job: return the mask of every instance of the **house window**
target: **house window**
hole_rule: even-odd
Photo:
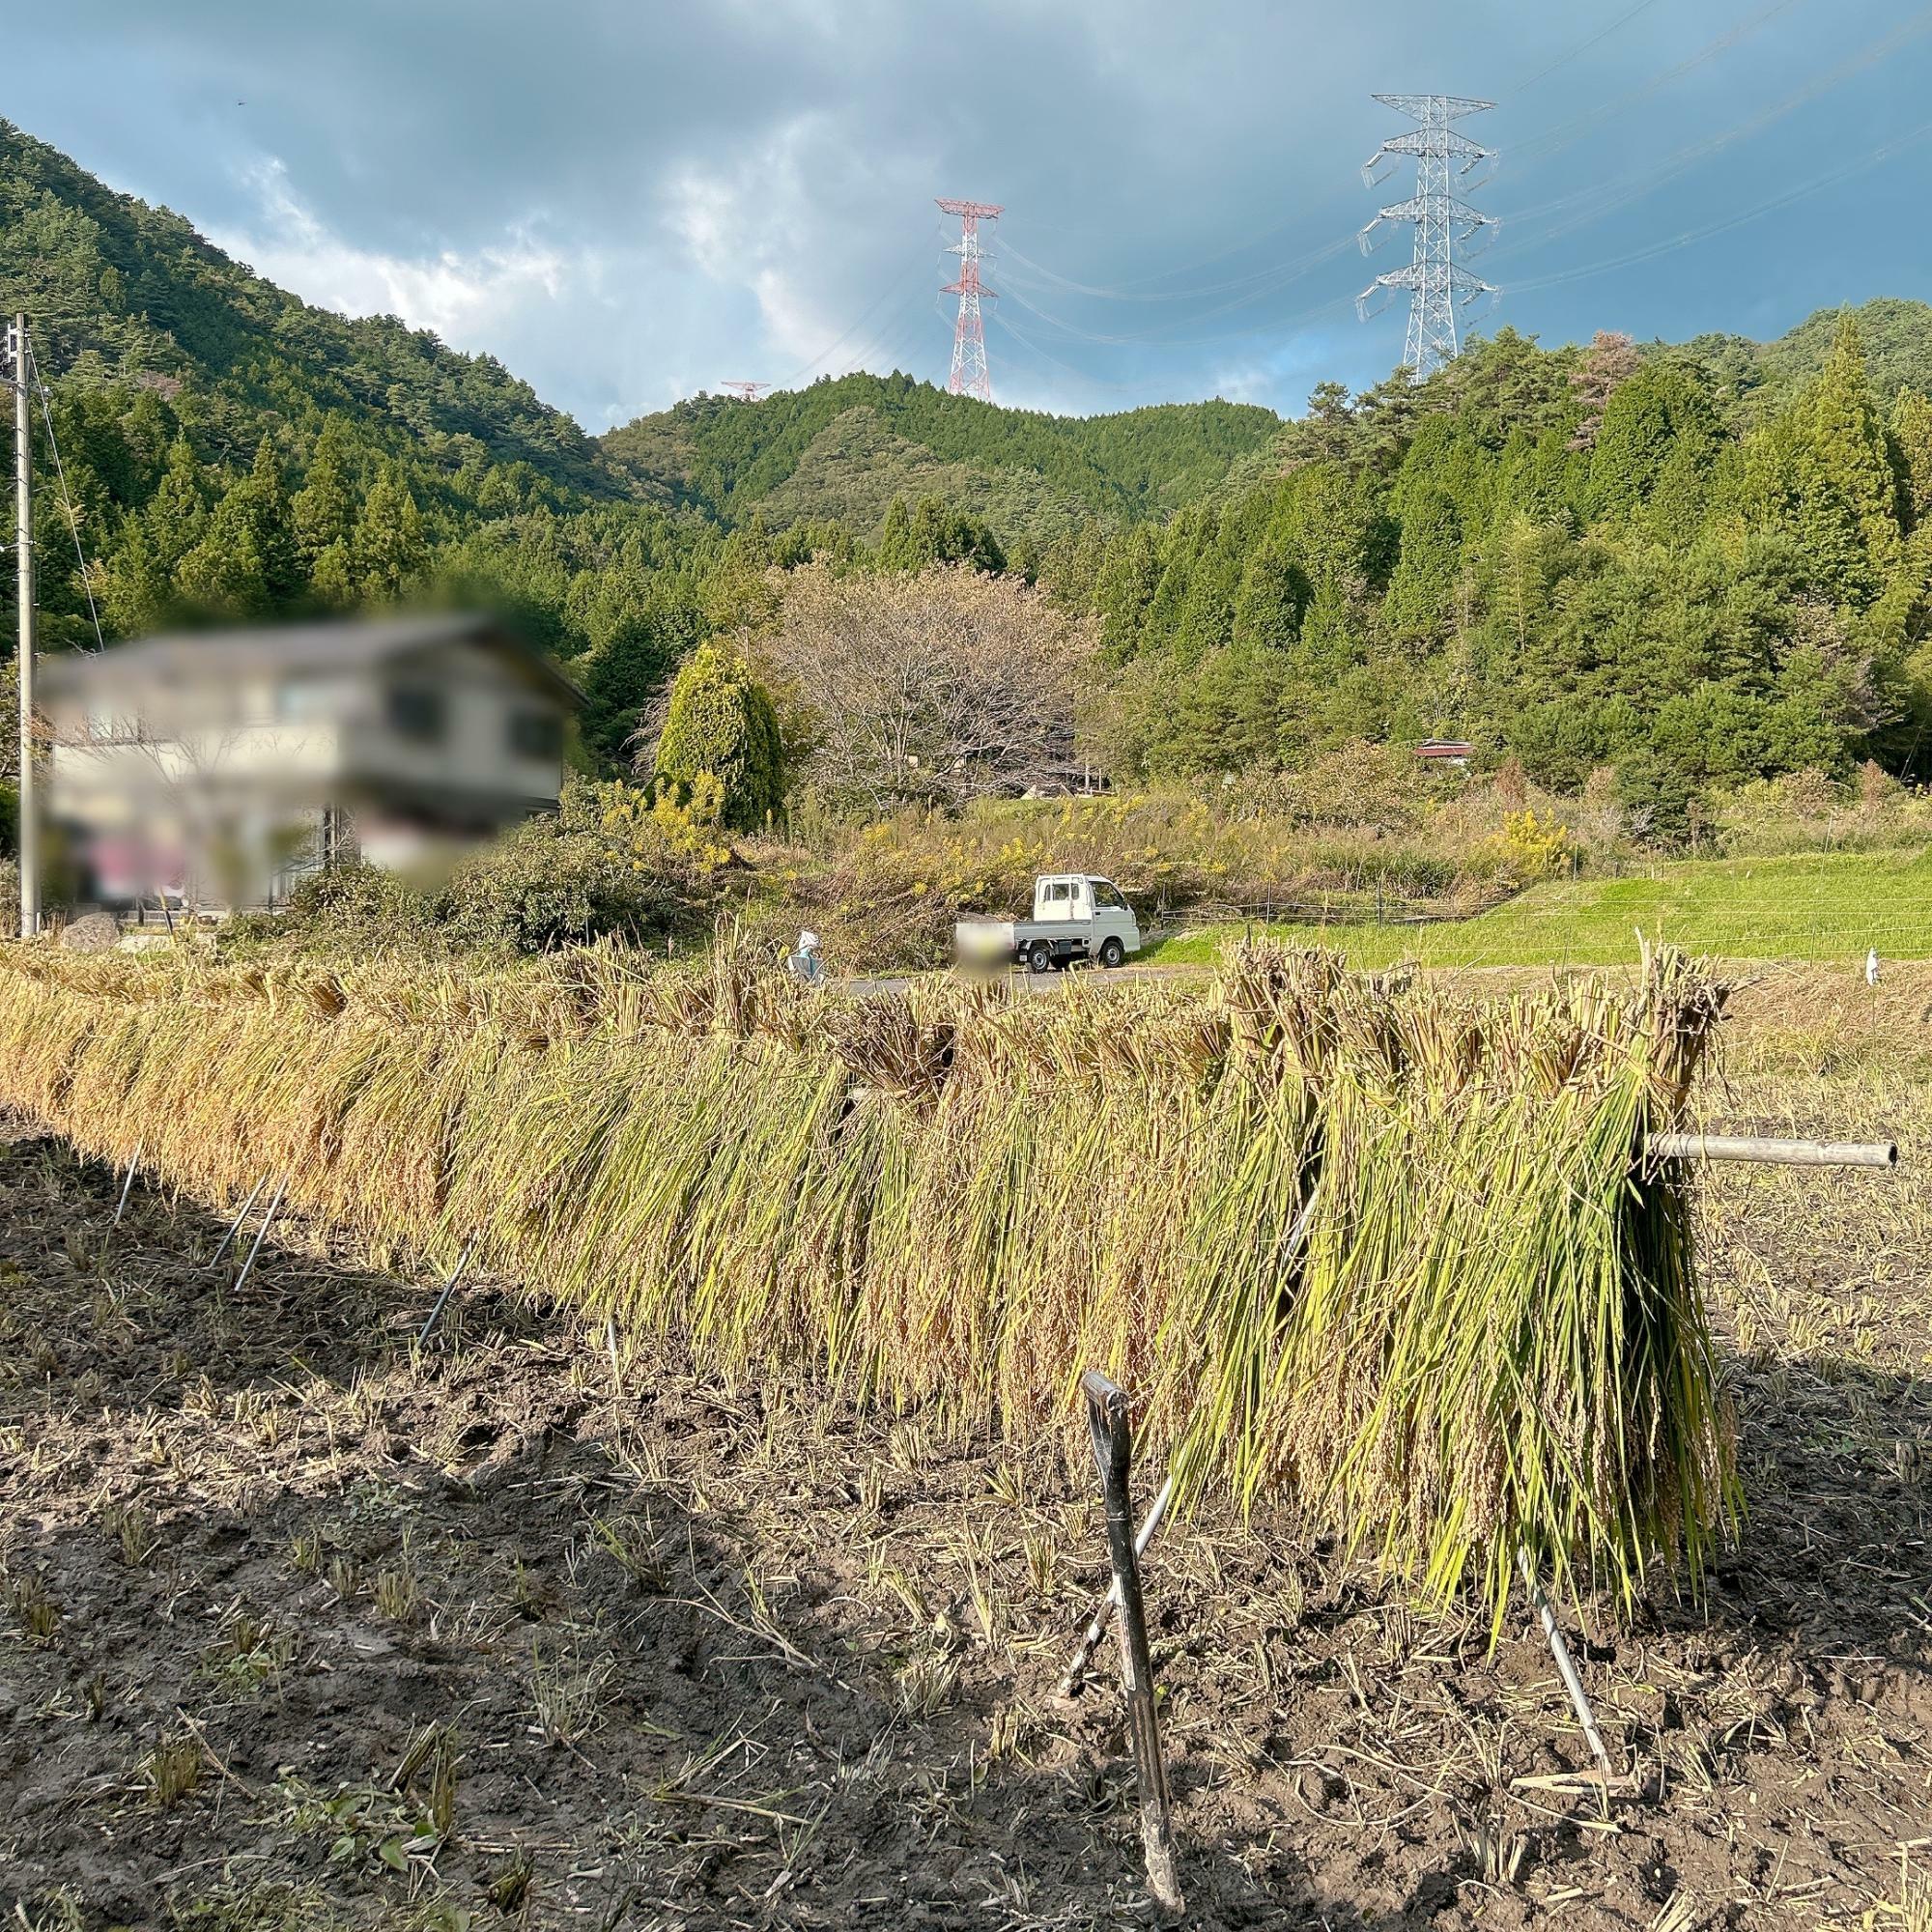
[[[519,707],[509,714],[507,724],[508,748],[513,754],[525,758],[549,761],[560,757],[562,750],[562,722],[552,712]]]
[[[435,690],[418,686],[397,686],[388,691],[387,713],[389,725],[398,736],[424,743],[439,741],[443,736],[446,721],[446,710],[442,695]]]

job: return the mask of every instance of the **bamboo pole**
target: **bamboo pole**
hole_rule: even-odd
[[[1872,1143],[1820,1142],[1797,1139],[1685,1133],[1662,1133],[1649,1136],[1646,1150],[1653,1157],[1754,1162],[1809,1167],[1854,1167],[1890,1169],[1897,1165],[1898,1150],[1894,1142]]]

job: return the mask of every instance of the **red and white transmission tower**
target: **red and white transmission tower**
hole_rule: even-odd
[[[760,392],[773,386],[770,383],[739,380],[722,382],[721,387],[737,395],[742,401],[754,402],[760,399]]]
[[[961,258],[959,277],[942,290],[959,297],[948,389],[952,394],[968,394],[989,403],[992,399],[980,307],[981,297],[996,298],[996,292],[983,288],[980,278],[981,260],[978,223],[1000,217],[1002,206],[941,197],[936,206],[962,218],[961,242],[948,251]]]

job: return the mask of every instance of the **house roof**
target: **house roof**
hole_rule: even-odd
[[[48,695],[81,696],[102,684],[181,684],[206,680],[227,680],[265,668],[283,675],[295,671],[374,668],[447,642],[470,642],[510,657],[568,706],[581,706],[585,695],[554,662],[534,649],[499,619],[479,612],[432,612],[376,617],[340,617],[264,627],[159,635],[95,652],[45,657],[39,669]]]

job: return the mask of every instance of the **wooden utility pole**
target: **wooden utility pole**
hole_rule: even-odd
[[[18,613],[18,781],[17,802],[20,934],[25,939],[40,931],[40,862],[34,749],[34,715],[35,602],[32,525],[31,425],[26,316],[16,312],[12,332],[12,371],[15,404],[14,430]]]

